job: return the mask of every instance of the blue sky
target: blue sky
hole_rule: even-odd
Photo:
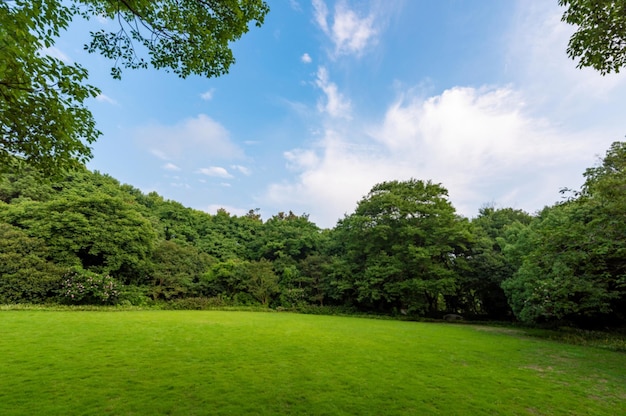
[[[162,70],[126,70],[120,82],[109,77],[110,61],[82,50],[90,31],[100,26],[113,27],[114,23],[94,20],[74,24],[48,53],[83,64],[90,72],[90,83],[102,89],[102,95],[88,104],[103,134],[94,146],[94,159],[87,165],[147,192],[153,191],[185,205],[212,213],[221,207],[238,216],[257,207],[266,219],[280,211],[306,213],[320,227],[333,227],[377,183],[388,180],[422,179],[444,184],[458,213],[472,218],[484,204],[523,209],[532,213],[559,200],[559,188],[581,186],[584,169],[595,164],[613,141],[622,140],[625,133],[626,78],[623,74],[604,76],[591,70],[578,70],[565,53],[568,38],[574,29],[559,21],[562,11],[555,0],[357,0],[269,0],[271,10],[262,28],[254,28],[232,45],[237,61],[226,76],[213,79],[192,77],[182,80]]]

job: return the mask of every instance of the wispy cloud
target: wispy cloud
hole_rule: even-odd
[[[65,53],[61,50],[55,46],[51,46],[41,50],[42,53],[57,59],[67,64],[72,64],[73,62],[71,58]]]
[[[137,128],[134,134],[139,145],[146,148],[154,155],[163,160],[184,162],[185,166],[201,166],[209,159],[238,159],[243,157],[243,151],[231,141],[229,132],[223,125],[203,114],[183,120],[173,125],[165,125],[154,123]]]
[[[301,57],[301,62],[308,64],[312,62],[312,58],[311,57],[308,53],[304,53]]]
[[[531,100],[528,104],[533,106],[538,112],[551,114],[562,122],[574,126],[579,126],[592,120],[599,125],[608,123],[607,117],[611,118],[615,116],[614,112],[622,112],[623,105],[612,106],[613,109],[598,104],[624,97],[619,100],[626,106],[626,73],[612,74],[602,76],[595,70],[588,68],[580,69],[576,68],[576,62],[567,57],[566,51],[569,38],[576,28],[560,21],[563,9],[550,2],[536,1],[520,1],[517,6],[515,22],[511,29],[507,49],[507,62],[508,72],[527,93]]]
[[[211,88],[200,95],[201,98],[206,101],[210,101],[213,97],[215,90],[214,88]]]
[[[289,0],[289,4],[291,8],[295,11],[300,12],[302,11],[302,7],[301,6],[297,0]]]
[[[101,93],[94,98],[99,102],[107,103],[112,105],[116,105],[118,104],[117,101],[106,95]]]
[[[318,110],[329,115],[334,118],[350,118],[351,105],[350,101],[343,96],[339,91],[337,85],[329,80],[329,75],[327,69],[324,67],[318,67],[317,77],[314,84],[323,91],[325,95],[325,100],[320,100],[318,103]]]
[[[163,168],[164,169],[170,171],[179,171],[182,169],[176,165],[172,163],[167,163],[162,166]]]
[[[367,47],[376,43],[379,30],[376,26],[376,19],[372,12],[366,16],[360,16],[355,10],[351,9],[346,1],[339,1],[335,6],[334,14],[332,16],[332,24],[330,21],[328,8],[324,0],[313,0],[314,16],[316,22],[320,28],[329,38],[334,46],[334,55],[349,55],[362,56],[366,51]]]
[[[562,10],[550,2],[518,1],[518,8],[510,33],[502,33],[503,79],[510,83],[483,87],[451,86],[436,94],[425,95],[420,85],[405,88],[388,104],[380,110],[378,119],[363,116],[350,106],[351,99],[332,82],[326,68],[319,67],[315,84],[325,95],[318,103],[319,110],[334,117],[319,119],[320,131],[309,144],[283,153],[287,167],[297,174],[293,180],[270,184],[261,200],[265,204],[310,212],[312,220],[323,226],[332,227],[343,214],[352,212],[357,202],[374,184],[388,180],[418,178],[442,183],[450,192],[451,200],[461,214],[473,217],[485,202],[518,208],[533,212],[560,199],[559,188],[581,186],[584,169],[594,164],[598,154],[603,154],[611,142],[623,136],[623,109],[626,105],[626,73],[603,77],[594,71],[577,69],[565,52],[572,29],[560,21]],[[340,1],[332,18],[324,1],[314,0],[315,18],[319,27],[334,40],[338,48],[350,48],[339,35],[359,26],[355,19],[368,20],[349,15],[347,3]],[[344,23],[335,23],[342,12]]]
[[[233,177],[226,169],[222,167],[213,166],[211,167],[198,169],[198,173],[213,177],[227,178],[231,178]]]
[[[244,166],[238,165],[232,165],[231,168],[247,176],[251,175],[251,170],[248,168]]]

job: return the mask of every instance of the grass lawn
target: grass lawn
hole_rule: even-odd
[[[275,313],[200,311],[0,311],[0,415],[373,415],[626,415],[626,354],[526,337],[517,330],[476,326]]]

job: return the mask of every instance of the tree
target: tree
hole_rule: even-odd
[[[0,303],[17,303],[21,302],[34,303],[44,302],[54,295],[54,291],[60,286],[62,272],[61,268],[48,261],[48,251],[43,240],[29,237],[23,230],[4,223],[0,223]]]
[[[585,172],[586,181],[576,198],[543,210],[527,229],[518,235],[513,251],[522,257],[521,265],[514,276],[502,284],[517,317],[526,322],[549,321],[566,321],[577,325],[592,326],[626,323],[626,221],[626,143],[618,142],[613,144],[600,165]]]
[[[27,1],[19,0],[14,2],[0,1],[0,52],[2,56],[0,63],[0,172],[18,168],[23,161],[49,174],[78,167],[92,156],[88,144],[94,142],[101,133],[96,129],[93,117],[84,104],[86,99],[98,95],[99,91],[95,87],[83,84],[87,76],[87,71],[79,65],[69,65],[42,52],[41,47],[51,47],[62,29],[66,28],[71,20],[71,11],[59,1]]]
[[[152,254],[153,266],[153,270],[152,275],[153,279],[152,296],[154,300],[161,298],[168,300],[177,297],[185,295],[190,293],[194,296],[194,286],[197,286],[201,279],[201,277],[208,269],[212,260],[207,254],[198,252],[195,247],[188,245],[178,244],[172,241],[163,240],[157,246]]]
[[[468,232],[459,219],[447,197],[447,190],[440,185],[412,179],[404,182],[394,181],[381,183],[373,187],[369,194],[359,202],[355,213],[342,219],[337,226],[338,237],[344,245],[344,257],[350,265],[357,300],[362,306],[388,311],[392,309],[408,309],[421,314],[433,314],[439,310],[439,302],[442,295],[455,293],[457,276],[454,265],[456,256],[466,248]]]
[[[501,286],[502,282],[512,277],[517,269],[513,263],[503,252],[506,242],[505,238],[511,230],[517,227],[528,225],[533,217],[522,211],[509,208],[497,209],[490,207],[483,207],[476,218],[472,220],[474,239],[469,250],[465,256],[465,266],[459,272],[461,276],[459,289],[461,294],[467,302],[465,313],[470,313],[487,317],[491,319],[511,319],[511,310],[507,298]]]
[[[77,15],[88,19],[94,16],[109,18],[119,23],[117,31],[107,32],[103,30],[91,32],[92,39],[85,47],[90,52],[98,52],[114,61],[112,72],[114,78],[121,78],[121,68],[146,68],[149,64],[156,68],[170,70],[183,78],[195,74],[211,77],[224,75],[235,60],[229,45],[248,31],[251,22],[261,25],[269,8],[263,0],[45,0],[17,0],[0,2],[0,132],[0,168],[13,169],[17,167],[13,156],[50,174],[58,174],[67,169],[75,168],[91,158],[90,144],[100,135],[91,112],[85,106],[86,99],[99,95],[99,89],[84,83],[88,75],[86,70],[78,64],[70,65],[48,55],[41,49],[53,46],[56,38]],[[139,46],[146,50],[149,58],[143,58]]]
[[[131,201],[118,197],[113,197],[101,192],[94,192],[84,196],[69,194],[42,203],[28,200],[18,203],[7,205],[0,212],[0,219],[12,225],[25,229],[29,236],[41,239],[45,242],[54,263],[67,267],[76,266],[98,273],[109,273],[126,283],[131,282],[136,283],[145,277],[147,265],[156,237],[152,224],[142,214]]]
[[[561,19],[570,24],[577,26],[577,30],[570,38],[567,50],[569,57],[573,59],[579,58],[577,68],[592,67],[603,75],[613,72],[618,73],[626,63],[626,3],[622,0],[559,0],[559,5],[567,7]]]
[[[268,306],[273,296],[279,292],[278,276],[273,271],[272,263],[264,258],[259,261],[253,261],[248,263],[247,270],[248,279],[247,284],[249,293],[264,306]]]

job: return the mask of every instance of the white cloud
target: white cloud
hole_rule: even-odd
[[[50,46],[41,50],[42,53],[49,56],[57,59],[61,61],[66,64],[72,64],[73,62],[69,57],[68,55],[58,48],[54,46]]]
[[[221,208],[233,216],[243,216],[248,213],[249,209],[245,209],[228,205],[212,204],[207,207],[206,212],[213,214],[216,214]]]
[[[334,55],[353,55],[360,56],[366,51],[367,47],[376,43],[379,30],[375,25],[376,20],[374,14],[370,13],[368,16],[362,17],[349,7],[346,1],[340,1],[336,3],[331,26],[328,16],[329,12],[326,3],[322,0],[313,0],[314,16],[316,22],[320,28],[330,39],[334,46]]]
[[[247,176],[251,175],[251,170],[248,168],[244,166],[238,165],[232,165],[231,168]]]
[[[299,4],[297,0],[289,0],[290,7],[295,11],[300,12],[302,11],[301,5]]]
[[[163,168],[163,169],[171,171],[180,171],[181,169],[181,168],[174,164],[168,162],[162,166]]]
[[[118,104],[117,101],[106,95],[101,93],[94,98],[99,102],[107,103],[109,104],[116,105]]]
[[[312,4],[314,8],[314,16],[317,23],[324,33],[328,34],[330,33],[327,20],[328,14],[328,9],[324,0],[313,0]]]
[[[473,216],[482,205],[489,202],[533,211],[557,200],[559,188],[566,186],[578,186],[562,178],[581,175],[578,167],[589,158],[590,147],[581,135],[567,135],[557,129],[546,120],[532,117],[526,113],[522,93],[508,88],[452,88],[435,97],[421,99],[416,96],[402,96],[389,106],[382,120],[360,129],[355,122],[327,128],[315,148],[293,150],[285,154],[289,167],[299,172],[297,181],[272,184],[264,197],[267,202],[281,206],[287,205],[310,213],[313,220],[321,226],[331,227],[344,213],[351,213],[360,199],[377,183],[388,180],[423,179],[441,183],[449,190],[454,206],[464,215]]]
[[[351,106],[350,101],[346,99],[338,90],[337,85],[329,80],[328,72],[325,67],[319,67],[315,84],[319,88],[323,91],[327,100],[318,102],[318,110],[335,118],[350,118],[350,114]]]
[[[623,110],[626,106],[626,74],[603,76],[592,70],[579,70],[566,54],[567,41],[573,29],[560,21],[562,10],[553,3],[537,0],[519,0],[511,31],[502,34],[503,78],[510,83],[478,88],[451,86],[430,98],[418,93],[421,87],[408,88],[382,110],[378,121],[365,118],[351,109],[349,97],[340,94],[336,85],[330,82],[326,68],[320,68],[315,85],[324,91],[327,100],[319,103],[319,110],[335,116],[320,123],[322,130],[314,144],[283,153],[288,167],[298,175],[293,180],[270,184],[260,201],[266,204],[310,212],[312,220],[324,227],[332,227],[343,214],[353,212],[357,202],[377,183],[387,180],[429,179],[442,184],[450,191],[451,200],[459,212],[473,217],[484,203],[494,203],[498,206],[519,208],[534,212],[561,199],[558,190],[564,187],[578,188],[583,180],[582,173],[604,153],[612,141],[621,139],[624,135]],[[320,28],[332,38],[339,39],[337,25],[329,23],[328,10],[324,1],[314,0],[315,18]],[[346,16],[345,33],[351,27]],[[348,114],[353,118],[336,116]]]
[[[215,90],[216,89],[212,88],[208,90],[200,95],[201,98],[206,101],[210,101],[213,97]]]
[[[228,178],[232,178],[232,176],[226,169],[222,167],[212,166],[213,167],[199,169],[197,172],[208,176],[215,177]]]
[[[139,145],[146,148],[151,153],[162,160],[179,161],[186,166],[201,166],[209,159],[237,159],[243,157],[243,151],[231,141],[229,132],[220,123],[201,113],[196,117],[183,120],[173,125],[164,125],[156,123],[137,128],[134,134]]]
[[[312,62],[312,58],[311,57],[308,53],[304,53],[301,57],[301,62],[308,64]]]
[[[626,89],[626,73],[602,75],[590,68],[576,69],[577,62],[569,58],[566,53],[568,41],[575,28],[560,20],[564,9],[559,7],[556,2],[534,1],[518,1],[515,23],[511,30],[507,47],[507,67],[510,74],[530,98],[533,109],[539,113],[549,113],[552,118],[570,126],[582,128],[590,122],[599,125],[610,123],[626,104]],[[617,99],[624,105],[604,105]]]

